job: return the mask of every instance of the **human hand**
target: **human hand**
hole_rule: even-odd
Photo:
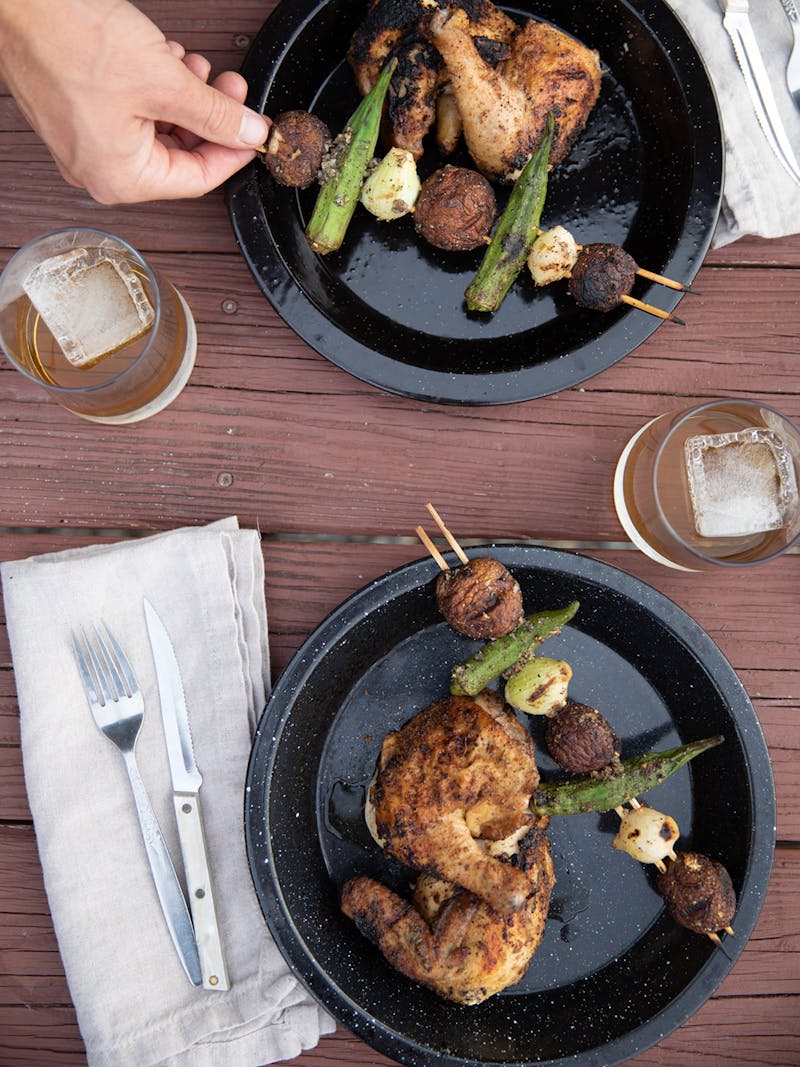
[[[65,179],[105,204],[200,196],[221,184],[254,156],[254,148],[266,140],[270,120],[243,106],[248,86],[238,74],[226,71],[207,86],[211,66],[204,57],[186,53],[181,45],[171,41],[141,12],[125,0],[0,0],[0,72],[30,123],[46,143]]]

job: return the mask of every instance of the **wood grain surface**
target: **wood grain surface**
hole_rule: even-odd
[[[388,395],[349,377],[298,339],[263,298],[237,250],[221,193],[175,204],[104,208],[62,181],[50,157],[9,96],[0,94],[0,267],[23,242],[46,230],[76,223],[100,226],[130,240],[183,291],[196,317],[199,336],[198,362],[188,388],[165,413],[127,430],[85,423],[49,403],[4,361],[0,365],[0,561],[207,522],[231,514],[262,533],[273,670],[276,677],[309,632],[342,600],[385,571],[424,554],[412,531],[425,517],[422,504],[432,498],[466,547],[495,539],[568,547],[620,567],[668,595],[707,631],[733,665],[755,706],[770,751],[778,799],[776,862],[755,933],[726,981],[685,1025],[631,1062],[652,1067],[787,1067],[800,1064],[800,676],[800,552],[740,573],[695,575],[666,571],[637,552],[625,539],[614,512],[610,482],[619,450],[641,422],[671,407],[721,395],[762,398],[800,421],[800,236],[769,241],[749,237],[709,254],[695,284],[700,294],[680,302],[686,329],[663,325],[641,348],[590,381],[550,398],[487,409],[455,409]],[[0,616],[0,1060],[3,1067],[80,1067],[86,1061],[45,895],[22,769],[17,699],[5,623]],[[240,0],[222,5],[186,0],[148,0],[139,4],[169,36],[210,57],[215,72],[237,68],[275,0]],[[291,1063],[296,1067],[388,1067],[390,1061],[342,1028]]]

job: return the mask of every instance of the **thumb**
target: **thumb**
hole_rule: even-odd
[[[233,148],[256,147],[264,144],[268,135],[269,123],[266,118],[217,89],[208,85],[183,66],[184,75],[179,91],[173,98],[169,116],[161,115],[157,118],[166,119],[209,142]]]

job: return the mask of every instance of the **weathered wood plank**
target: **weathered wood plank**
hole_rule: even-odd
[[[189,387],[170,409],[143,424],[127,428],[101,427],[81,420],[42,400],[36,387],[4,364],[0,369],[0,398],[4,455],[0,476],[0,525],[163,526],[202,521],[232,511],[269,530],[379,534],[407,532],[420,500],[435,498],[462,535],[613,541],[622,537],[610,493],[615,460],[628,437],[647,418],[681,404],[718,395],[759,396],[800,420],[800,396],[796,389],[796,336],[800,331],[800,271],[779,271],[780,289],[771,304],[764,300],[763,271],[708,270],[704,308],[698,300],[686,311],[688,330],[663,327],[640,349],[581,388],[522,404],[486,409],[444,407],[390,396],[360,383],[311,351],[281,323],[255,289],[238,257],[166,257],[170,276],[185,289],[200,321],[200,357]],[[540,504],[545,470],[550,484],[569,487],[544,507]],[[239,307],[231,316],[220,315],[221,302],[233,296]],[[87,457],[92,461],[93,478],[86,478]],[[535,475],[530,453],[536,439]]]

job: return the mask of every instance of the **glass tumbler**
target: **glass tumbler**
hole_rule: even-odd
[[[88,420],[111,424],[134,423],[157,413],[177,397],[189,379],[196,358],[196,330],[191,311],[179,292],[122,239],[92,228],[69,228],[42,235],[22,247],[11,259],[0,277],[0,343],[10,363],[68,410]]]
[[[614,502],[620,522],[631,541],[649,557],[668,567],[690,571],[757,564],[785,552],[800,536],[800,431],[790,420],[764,403],[748,400],[722,399],[691,408],[675,410],[651,420],[632,437],[620,456],[614,477]]]

